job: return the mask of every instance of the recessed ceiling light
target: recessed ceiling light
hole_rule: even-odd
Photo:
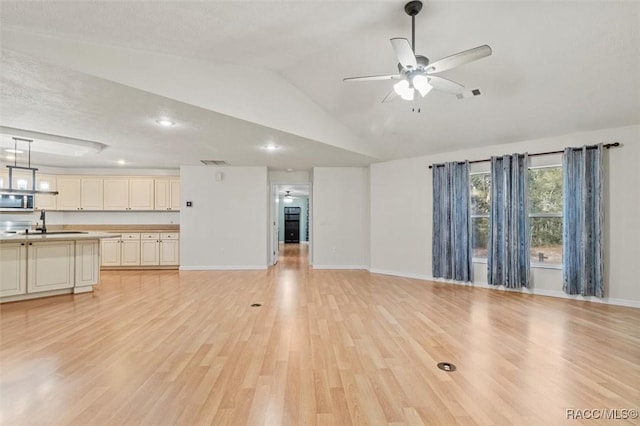
[[[290,168],[286,169],[287,172],[293,172],[294,169]]]
[[[269,144],[264,146],[264,149],[268,151],[274,151],[279,149],[279,147],[277,145],[273,144]]]
[[[125,160],[121,160],[123,159],[119,160],[116,162],[120,165],[124,165],[126,164]]]
[[[23,150],[13,149],[4,149],[5,152],[16,154],[21,154],[25,152]]]
[[[158,124],[165,127],[169,127],[175,125],[175,122],[171,120],[167,119],[157,119],[156,122]]]

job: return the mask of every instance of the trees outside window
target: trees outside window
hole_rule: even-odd
[[[562,264],[562,226],[563,186],[562,167],[557,166],[530,168],[528,181],[530,229],[531,235],[531,262],[558,265]],[[491,176],[489,172],[470,174],[470,185],[473,258],[487,258],[489,231],[489,212],[491,188]]]
[[[562,221],[563,197],[563,179],[561,166],[552,166],[529,169],[529,196],[531,240],[531,263],[562,264],[562,235],[563,225]]]

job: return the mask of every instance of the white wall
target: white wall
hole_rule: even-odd
[[[637,284],[640,271],[640,126],[627,126],[515,143],[375,164],[371,166],[371,255],[370,270],[376,272],[426,279],[431,279],[432,197],[432,178],[428,165],[445,161],[485,159],[492,155],[527,151],[531,153],[558,150],[568,146],[580,146],[586,144],[621,142],[623,147],[606,150],[606,155],[605,260],[607,286],[605,302],[623,305],[640,307],[640,288]],[[567,297],[562,291],[562,270],[535,268],[532,271],[533,293]],[[482,286],[486,281],[486,264],[474,264],[476,285]],[[587,300],[602,301],[594,297]]]
[[[224,167],[202,166],[182,166],[181,173],[182,208],[180,212],[181,234],[181,270],[230,269],[267,269],[268,228],[268,188],[266,167]],[[221,172],[225,175],[222,181],[216,181],[216,172]],[[193,207],[184,207],[187,201],[193,201]]]
[[[368,264],[369,241],[368,222],[369,200],[369,168],[345,168],[319,167],[313,169],[312,218],[313,236],[310,241],[313,246],[313,262],[314,268],[319,269],[325,268],[366,269]]]

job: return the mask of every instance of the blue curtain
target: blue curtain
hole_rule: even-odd
[[[452,162],[433,166],[433,205],[432,272],[434,277],[439,277],[461,281],[472,281],[472,257],[470,211],[469,180],[469,162],[461,163]]]
[[[527,185],[528,175],[528,154],[514,154],[491,158],[491,197],[488,254],[488,283],[492,285],[503,285],[508,288],[529,287],[530,279],[529,214]]]
[[[563,290],[569,294],[580,294],[584,296],[592,296],[603,297],[603,264],[602,241],[603,219],[603,148],[601,144],[594,147],[570,148],[565,149],[563,159],[564,200],[563,213],[563,257],[564,261],[563,274]]]

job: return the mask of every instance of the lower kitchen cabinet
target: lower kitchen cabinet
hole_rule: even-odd
[[[6,243],[0,244],[0,297],[17,295],[26,293],[27,276],[26,272],[26,258],[27,254],[26,243]]]
[[[151,232],[149,233],[136,233],[122,234],[121,239],[102,239],[102,247],[101,266],[106,267],[129,266],[179,266],[179,233],[167,232],[169,233],[159,233]]]
[[[78,287],[90,286],[98,283],[100,276],[100,269],[99,264],[100,260],[100,246],[98,240],[92,240],[88,241],[76,241],[75,268],[75,286]]]
[[[27,280],[27,292],[31,293],[34,292],[72,288],[74,285],[75,245],[75,241],[52,241],[50,242],[38,242],[28,243]]]
[[[20,241],[0,241],[0,303],[29,299],[67,293],[78,293],[91,292],[100,279],[100,237],[92,238],[83,238],[76,240],[51,239],[35,241],[24,239]]]

